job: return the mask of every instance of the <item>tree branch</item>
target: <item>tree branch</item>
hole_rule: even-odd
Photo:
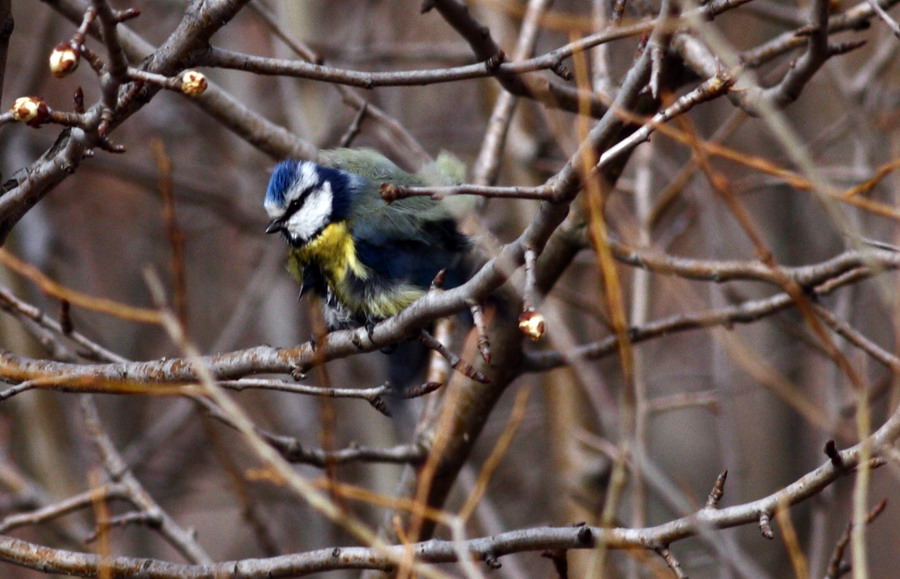
[[[519,552],[551,550],[588,549],[602,543],[608,549],[659,549],[709,530],[729,528],[756,522],[761,513],[773,514],[815,496],[838,479],[851,473],[859,464],[862,444],[871,444],[876,452],[895,443],[900,436],[900,410],[865,442],[840,452],[842,466],[838,467],[830,460],[776,492],[758,500],[726,508],[705,507],[694,513],[657,526],[644,528],[554,527],[523,529],[459,542],[433,539],[412,545],[418,561],[422,563],[442,563],[458,561],[460,549],[481,561]],[[396,569],[396,561],[402,559],[406,545],[382,547],[377,550],[365,547],[338,547],[263,559],[251,559],[202,565],[183,565],[150,559],[110,557],[47,548],[10,537],[0,537],[0,558],[25,566],[49,572],[88,576],[97,575],[102,567],[116,575],[131,576],[140,574],[161,579],[179,579],[223,577],[279,577],[342,569],[374,569],[388,571]],[[874,467],[884,463],[876,460]]]

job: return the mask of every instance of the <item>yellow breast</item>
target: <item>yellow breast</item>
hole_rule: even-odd
[[[314,263],[319,266],[332,288],[336,289],[343,283],[349,271],[361,279],[366,279],[369,275],[368,269],[358,260],[352,237],[345,223],[332,223],[326,227],[318,237],[300,248],[293,250],[293,256],[300,269]]]
[[[372,276],[372,271],[359,261],[352,236],[345,223],[334,223],[327,226],[316,239],[299,248],[292,250],[292,259],[289,267],[298,281],[302,281],[304,267],[316,266],[321,270],[326,282],[340,303],[354,313],[379,318],[387,318],[394,315],[424,294],[424,290],[404,283],[400,283],[389,288],[383,287],[373,288],[369,291],[352,291],[353,281],[366,280]]]

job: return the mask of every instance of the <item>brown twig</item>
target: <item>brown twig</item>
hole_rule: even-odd
[[[167,234],[171,247],[171,257],[170,262],[173,288],[174,292],[174,307],[181,324],[187,327],[188,315],[188,304],[186,274],[184,251],[185,236],[176,219],[175,201],[174,196],[171,159],[166,152],[162,141],[156,139],[151,144],[159,174],[159,190],[163,205],[162,212]]]
[[[145,323],[158,323],[159,315],[155,310],[134,307],[122,304],[103,298],[98,298],[66,287],[52,280],[35,267],[18,259],[4,249],[0,247],[0,263],[11,270],[27,278],[37,285],[43,292],[53,297],[66,300],[74,305],[131,321]]]
[[[900,26],[887,12],[879,3],[878,0],[868,0],[868,2],[877,16],[887,25],[896,37],[900,38]]]
[[[728,470],[723,470],[718,476],[705,504],[706,508],[718,508],[719,502],[724,495],[724,488],[728,473]]]
[[[660,547],[655,549],[656,553],[662,557],[668,567],[678,579],[687,579],[687,575],[683,570],[680,563],[668,547]]]
[[[649,528],[545,527],[518,530],[464,541],[464,551],[483,560],[518,552],[594,548],[601,540],[609,549],[645,548],[649,545],[665,545],[693,536],[703,529],[732,527],[760,520],[760,513],[777,510],[778,505],[792,505],[809,498],[839,478],[842,473],[826,463],[775,493],[757,501],[722,509],[704,509],[692,515]],[[148,559],[113,557],[105,561],[111,570],[120,575],[132,574],[139,569],[144,573],[165,579],[200,578],[237,570],[246,578],[276,577],[301,573],[306,570],[349,569],[370,569],[393,570],[407,546],[395,544],[377,550],[365,547],[330,548],[272,558],[222,562],[212,565],[184,565]],[[35,545],[10,537],[1,537],[0,542],[0,556],[16,555],[22,564],[33,567],[38,565],[64,573],[94,573],[101,563],[99,556],[49,548],[36,549]],[[459,542],[433,539],[426,542],[413,544],[418,562],[455,562],[459,556]],[[900,412],[896,414],[872,436],[877,445],[892,444],[900,434]],[[845,461],[854,465],[861,453],[858,445],[843,452]]]
[[[339,141],[339,147],[349,147],[360,131],[362,123],[366,116],[368,108],[368,102],[364,102],[358,110],[351,123]]]
[[[436,339],[429,333],[423,329],[420,333],[419,339],[425,346],[441,355],[450,365],[455,370],[467,377],[481,383],[490,383],[489,378],[474,368],[457,355],[447,349],[440,341]]]
[[[492,359],[490,340],[487,330],[487,325],[485,319],[484,309],[482,305],[477,303],[471,303],[469,309],[473,318],[473,323],[478,337],[476,346],[482,358],[486,364],[490,364]]]
[[[507,452],[526,412],[529,395],[529,390],[523,388],[517,394],[510,417],[479,473],[475,487],[460,510],[458,515],[463,522],[469,520],[478,504],[486,492],[488,484],[503,457]]]
[[[850,520],[847,524],[843,533],[836,543],[831,556],[825,575],[827,579],[837,579],[850,571],[851,567],[849,563],[843,563],[843,557],[847,547],[850,543],[852,530],[854,526],[854,522]],[[887,505],[887,499],[884,499],[869,511],[863,524],[868,525],[883,512]]]
[[[761,535],[765,538],[771,540],[774,538],[774,532],[771,525],[771,515],[768,511],[764,511],[759,513],[758,520],[758,524]]]
[[[144,489],[138,480],[126,465],[100,423],[99,413],[93,400],[88,396],[82,396],[81,401],[81,408],[87,428],[109,478],[113,481],[123,485],[129,499],[140,511],[144,522],[152,521],[152,525],[170,545],[191,562],[199,564],[209,564],[212,560],[190,531],[179,526]]]

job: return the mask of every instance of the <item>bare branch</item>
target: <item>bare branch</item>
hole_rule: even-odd
[[[665,545],[693,536],[705,528],[727,528],[759,520],[762,512],[766,520],[770,513],[805,500],[818,493],[846,473],[846,469],[837,469],[828,462],[767,497],[742,505],[720,509],[703,509],[692,515],[650,528],[548,527],[525,529],[464,541],[464,551],[481,560],[519,552],[592,548],[600,542],[612,549],[637,548],[666,549]],[[376,569],[388,571],[395,568],[395,562],[401,558],[406,546],[398,545],[376,550],[364,547],[344,547],[270,558],[225,562],[209,565],[181,565],[154,560],[118,557],[105,558],[95,555],[47,549],[36,549],[34,545],[11,537],[2,537],[0,541],[0,557],[15,556],[21,564],[56,572],[75,574],[95,574],[101,564],[116,574],[131,575],[138,571],[162,578],[183,578],[239,575],[243,577],[277,577],[333,569]],[[458,561],[457,542],[432,539],[413,546],[420,562],[435,563]],[[900,437],[900,411],[891,417],[872,437],[872,443],[878,448],[891,445]],[[844,464],[858,466],[861,444],[841,452]]]
[[[890,28],[894,35],[900,38],[900,24],[897,23],[878,2],[878,0],[868,0],[871,7],[881,20]]]
[[[0,82],[19,91],[0,112],[0,128],[8,142],[0,191],[0,248],[0,400],[5,407],[0,426],[0,531],[28,528],[36,543],[0,536],[0,560],[39,572],[89,576],[244,577],[294,576],[340,569],[378,569],[402,577],[478,576],[512,562],[506,554],[531,552],[549,557],[560,577],[584,573],[575,551],[595,548],[594,569],[603,568],[608,549],[629,549],[626,574],[688,574],[697,557],[680,557],[678,543],[689,537],[716,566],[738,577],[764,574],[757,561],[773,550],[798,573],[846,574],[848,544],[857,573],[892,568],[896,553],[868,553],[869,488],[894,484],[874,469],[898,457],[900,414],[889,393],[897,370],[896,230],[900,216],[890,190],[900,162],[890,158],[893,90],[888,73],[896,47],[895,0],[809,1],[798,10],[767,0],[597,0],[576,10],[541,0],[484,4],[453,0],[397,3],[254,3],[243,0],[190,0],[178,11],[116,9],[110,0],[46,0],[16,22],[28,42],[8,44],[9,1],[0,0]],[[452,271],[417,302],[378,324],[328,333],[280,270],[285,248],[262,238],[267,157],[330,160],[319,147],[378,146],[395,164],[440,187],[414,187],[387,162],[346,169],[385,176],[381,199],[397,203],[402,223],[379,215],[380,200],[351,196],[348,244],[327,258],[356,264],[378,290],[415,276],[431,242],[362,247],[361,231],[418,230],[419,211],[442,199],[475,246],[464,272]],[[385,382],[377,349],[417,339],[432,349],[433,372],[398,386]],[[298,277],[333,302],[332,266],[324,261]],[[794,529],[795,506],[823,491],[810,536]],[[739,526],[779,540],[739,544],[723,529]],[[280,544],[296,514],[312,518],[311,532]],[[650,494],[671,512],[652,527],[644,521]],[[136,527],[156,537],[136,559],[128,539]],[[835,544],[826,534],[849,509],[853,525]],[[169,261],[174,246],[172,279],[137,275]],[[513,386],[518,392],[508,427],[498,422]],[[225,487],[227,509],[210,510],[211,490]],[[760,451],[775,457],[763,470],[746,468]],[[830,488],[843,476],[855,479],[853,495]],[[463,165],[436,153],[439,147],[474,165],[467,180]],[[156,169],[148,134],[166,147]],[[810,458],[822,465],[785,485]],[[334,528],[357,542],[331,546]],[[392,252],[404,257],[397,269],[379,263]],[[804,105],[789,116],[780,110],[802,95]],[[225,546],[214,561],[200,542]],[[514,155],[501,155],[510,132],[516,139]],[[542,403],[527,405],[524,396],[538,387]],[[601,514],[601,525],[567,525]],[[89,393],[115,394],[98,407]],[[331,204],[344,201],[333,181]],[[857,60],[829,58],[858,50]]]

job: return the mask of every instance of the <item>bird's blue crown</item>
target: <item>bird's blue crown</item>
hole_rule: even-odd
[[[297,178],[299,162],[294,160],[285,160],[276,165],[269,181],[265,197],[266,202],[281,206],[285,205],[285,195]]]

